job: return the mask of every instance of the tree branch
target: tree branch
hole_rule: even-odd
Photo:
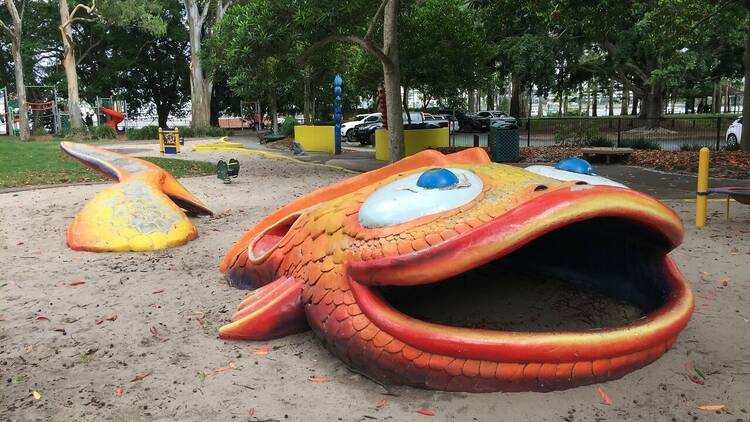
[[[100,45],[103,41],[102,38],[89,46],[82,54],[78,55],[78,57],[76,61],[76,65],[79,65],[84,58],[95,48]]]
[[[346,35],[332,34],[321,39],[310,46],[302,55],[298,62],[305,63],[308,57],[315,51],[330,43],[337,41],[349,42],[359,45],[387,66],[393,66],[391,59],[384,53],[382,49],[377,46],[370,40],[361,38],[351,35]]]
[[[368,40],[372,38],[377,21],[378,20],[389,0],[382,0],[382,1],[377,10],[375,14],[371,20],[366,33],[363,39]]]

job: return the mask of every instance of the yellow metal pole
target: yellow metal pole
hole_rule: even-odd
[[[160,153],[163,157],[165,151],[164,150],[164,145],[162,128],[160,127],[158,130],[158,135],[160,147]]]
[[[180,153],[180,144],[181,144],[179,131],[179,127],[176,127],[175,130],[175,134],[176,154],[179,155]]]
[[[702,147],[699,153],[699,165],[697,183],[696,210],[696,219],[695,223],[697,227],[701,227],[705,226],[706,220],[708,187],[709,183],[708,179],[709,171],[709,149],[706,147]]]

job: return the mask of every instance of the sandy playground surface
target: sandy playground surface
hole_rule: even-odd
[[[73,252],[65,246],[65,227],[86,202],[102,189],[102,185],[65,187],[0,194],[0,383],[0,421],[131,421],[135,420],[180,421],[413,421],[518,421],[691,420],[750,421],[750,208],[733,204],[733,222],[723,222],[722,202],[710,202],[711,220],[703,231],[687,225],[686,242],[672,254],[694,288],[697,302],[693,318],[672,349],[658,361],[619,380],[550,393],[476,394],[435,392],[404,387],[383,387],[349,370],[330,354],[311,332],[263,343],[223,341],[217,338],[218,327],[226,322],[245,293],[227,286],[217,265],[232,242],[262,217],[296,197],[348,175],[339,171],[243,155],[241,177],[228,186],[211,176],[181,180],[184,186],[216,211],[215,217],[194,219],[200,238],[180,248],[147,253],[105,254]],[[692,222],[693,203],[670,201],[686,222]],[[719,412],[697,409],[708,404],[726,406]],[[607,393],[612,403],[604,404],[599,389]],[[222,153],[201,153],[215,161]],[[416,413],[419,409],[434,412],[432,417]]]

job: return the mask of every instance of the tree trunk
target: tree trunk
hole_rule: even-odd
[[[494,90],[490,89],[487,94],[487,109],[490,110],[494,110],[495,108],[494,95]]]
[[[633,97],[631,113],[629,114],[633,115],[637,115],[638,113],[639,97],[634,94]]]
[[[721,80],[714,83],[714,94],[712,100],[712,112],[717,113],[722,113],[722,93]]]
[[[742,125],[741,138],[741,149],[745,151],[750,151],[750,83],[747,82],[750,81],[750,26],[747,30],[745,49],[743,57],[744,73],[745,82],[744,86],[743,107],[743,122],[746,123]],[[746,6],[750,9],[750,5]]]
[[[311,77],[308,75],[304,75],[304,86],[303,109],[303,114],[304,124],[308,125],[312,124],[312,118],[311,87]]]
[[[184,0],[189,30],[190,44],[190,55],[191,59],[189,68],[190,72],[191,88],[191,103],[192,121],[191,126],[194,128],[206,127],[210,125],[211,96],[213,85],[210,77],[206,77],[200,55],[202,44],[203,25],[205,21],[206,14],[200,11],[196,0]]]
[[[630,95],[630,92],[623,85],[621,100],[621,104],[620,115],[623,116],[627,115],[628,111]]]
[[[598,90],[596,84],[592,84],[591,93],[591,98],[592,102],[591,107],[592,111],[591,115],[595,117],[598,115]]]
[[[521,98],[522,83],[520,79],[513,75],[511,79],[511,91],[510,110],[509,114],[516,118],[521,118]]]
[[[403,108],[400,93],[400,65],[398,43],[398,31],[397,26],[399,13],[399,0],[389,0],[385,7],[383,29],[383,51],[390,61],[383,63],[384,79],[384,88],[386,97],[390,162],[401,160],[405,155],[404,133],[402,112]]]
[[[271,95],[269,99],[272,123],[272,131],[274,134],[278,134],[278,108],[276,95]]]
[[[158,103],[156,104],[157,118],[159,127],[164,129],[168,128],[169,106],[166,104]]]
[[[609,117],[614,115],[613,109],[614,105],[614,81],[610,79],[608,89],[608,113]]]
[[[660,83],[656,83],[648,87],[642,99],[641,109],[638,117],[646,127],[651,128],[658,127],[663,108],[663,91]]]
[[[476,112],[476,106],[475,108],[476,103],[475,99],[476,93],[474,89],[470,89],[469,91],[468,89],[468,111],[471,112]]]
[[[75,53],[75,43],[72,37],[71,19],[67,0],[59,0],[60,28],[64,51],[63,65],[66,77],[68,101],[68,108],[70,124],[71,128],[81,128],[82,126],[77,69]]]
[[[537,111],[537,117],[543,117],[544,113],[544,109],[546,105],[546,98],[544,98],[540,94],[539,99]]]
[[[567,92],[566,94],[563,90],[563,96],[562,115],[564,116],[568,114],[568,109],[569,101],[568,103]]]
[[[28,117],[28,107],[26,95],[21,48],[22,32],[22,19],[17,10],[14,1],[7,0],[6,5],[12,20],[11,47],[14,64],[16,92],[19,110],[19,135],[21,140],[25,141],[29,140],[30,136]],[[6,125],[9,135],[13,132],[14,120],[10,112]]]

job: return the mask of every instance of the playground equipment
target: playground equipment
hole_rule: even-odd
[[[27,103],[31,116],[29,120],[32,131],[38,132],[43,129],[49,133],[59,134],[64,129],[69,127],[69,115],[65,110],[66,105],[58,97],[56,86],[46,85],[30,85],[26,87]],[[14,110],[18,108],[17,101],[11,101],[10,109]],[[17,120],[17,111],[13,117],[14,122]],[[20,130],[14,123],[14,131]]]
[[[224,183],[231,183],[231,178],[237,178],[239,172],[240,166],[239,161],[233,158],[228,161],[228,163],[223,160],[219,160],[217,164],[217,178],[218,178],[224,181]]]
[[[173,130],[164,130],[161,128],[159,128],[158,132],[160,148],[160,152],[162,155],[167,154],[180,154],[180,147],[182,142],[180,138],[179,129],[178,127]]]
[[[116,130],[119,123],[124,122],[123,130],[127,130],[127,122],[128,110],[127,103],[123,100],[110,97],[96,97],[96,109],[98,114],[97,119],[99,126],[103,121],[105,126],[108,126]]]
[[[377,170],[361,174],[296,199],[259,222],[232,246],[220,265],[232,286],[255,289],[245,297],[229,324],[219,328],[220,338],[266,341],[311,328],[349,367],[380,381],[440,390],[482,392],[561,389],[615,379],[654,361],[669,349],[689,320],[694,307],[692,291],[668,254],[683,241],[683,225],[677,214],[659,201],[632,189],[575,181],[561,181],[511,166],[492,163],[484,150],[476,148],[449,155],[427,150]],[[459,296],[483,295],[495,276],[510,280],[513,267],[522,271],[525,284],[565,274],[567,279],[641,308],[643,317],[612,325],[567,329],[563,331],[509,331],[433,322],[462,311],[479,312],[478,306],[450,306]],[[423,316],[432,305],[436,313],[422,321],[395,308],[419,300],[424,305],[417,313]],[[447,288],[442,306],[422,287],[438,284]],[[506,312],[500,306],[488,312]]]
[[[704,227],[707,219],[707,204],[709,195],[724,195],[726,198],[726,207],[725,216],[727,223],[730,218],[730,204],[732,199],[738,202],[746,205],[750,205],[750,188],[742,187],[731,187],[709,188],[709,174],[710,152],[707,147],[702,147],[699,153],[699,164],[697,185],[696,198],[696,218],[695,223],[697,227]]]
[[[77,214],[67,230],[67,244],[71,249],[97,252],[112,251],[139,251],[156,250],[183,245],[197,236],[196,229],[181,209],[186,210],[198,215],[212,215],[211,211],[200,201],[192,196],[174,177],[161,168],[147,161],[119,154],[89,145],[62,141],[61,147],[64,152],[91,168],[119,183],[100,192]]]
[[[240,108],[241,130],[243,130],[247,127],[248,128],[252,128],[259,132],[260,128],[260,101],[250,101],[240,100]],[[253,121],[253,126],[246,126],[246,121],[245,117],[251,115],[252,115]]]
[[[3,86],[0,90],[0,134],[5,135],[11,135],[12,128],[13,124],[13,120],[9,109],[7,88]]]

